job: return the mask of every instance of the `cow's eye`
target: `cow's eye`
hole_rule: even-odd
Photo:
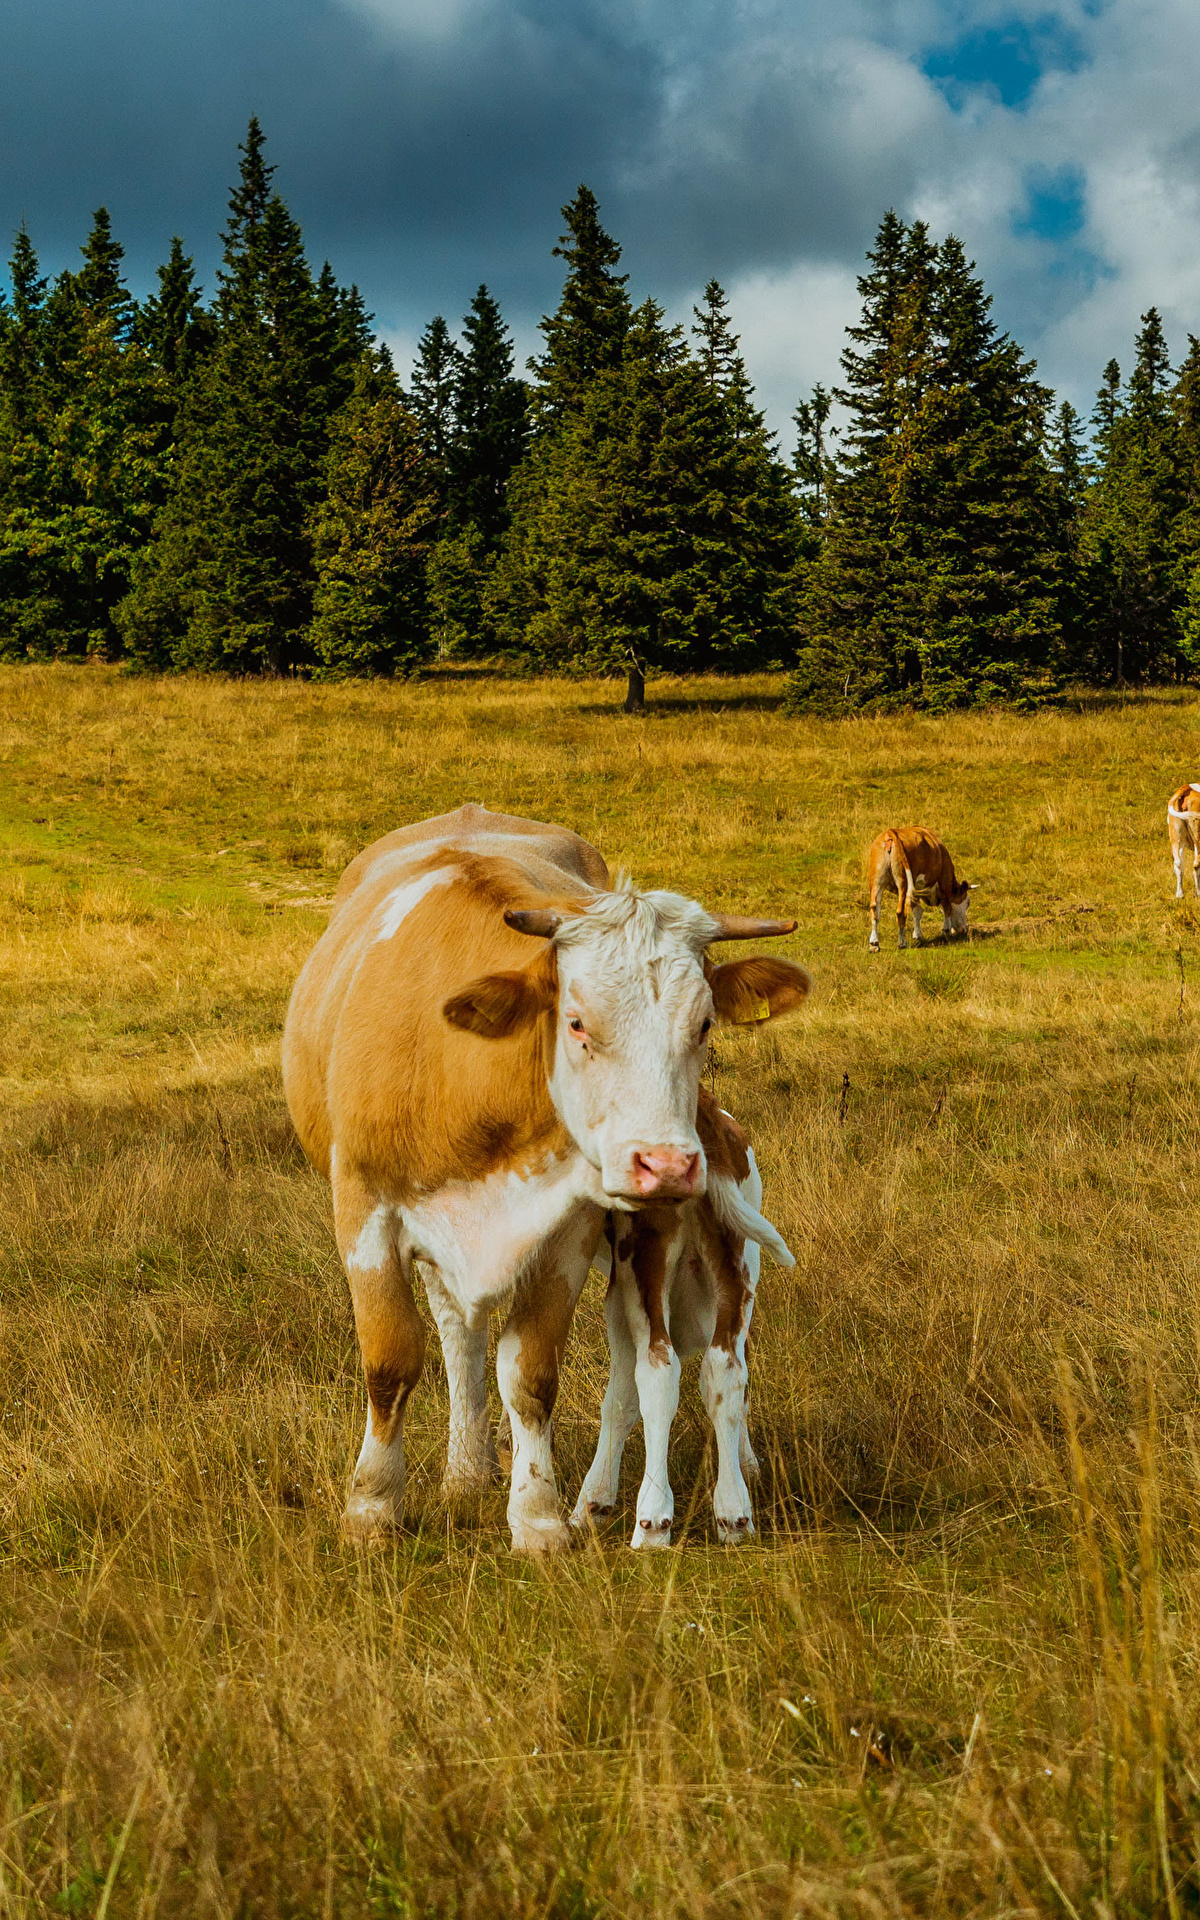
[[[706,1018],[703,1022],[700,1029],[700,1037],[702,1041],[708,1034],[712,1028],[713,1022],[711,1018]]]
[[[570,1031],[582,1036],[585,1030],[583,1020],[577,1016],[569,1017],[568,1024]]]

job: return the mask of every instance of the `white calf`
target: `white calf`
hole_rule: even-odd
[[[681,1361],[702,1353],[701,1390],[717,1442],[718,1472],[712,1503],[720,1540],[735,1545],[754,1535],[747,1478],[759,1472],[747,1429],[747,1339],[759,1273],[760,1244],[783,1266],[794,1266],[792,1254],[761,1214],[762,1186],[753,1154],[736,1123],[705,1099],[698,1122],[709,1165],[709,1190],[701,1200],[608,1216],[608,1263],[598,1254],[593,1264],[610,1269],[606,1314],[611,1370],[603,1402],[598,1446],[571,1519],[580,1528],[615,1505],[624,1444],[640,1418],[644,1427],[645,1463],[631,1544],[634,1549],[668,1547],[675,1508],[668,1464],[670,1432],[678,1404]]]

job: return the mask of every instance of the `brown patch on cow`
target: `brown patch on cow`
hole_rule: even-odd
[[[633,1246],[631,1256],[632,1269],[649,1327],[649,1357],[652,1364],[665,1366],[669,1362],[671,1345],[666,1323],[664,1296],[668,1244],[681,1225],[676,1209],[644,1208],[633,1216]]]
[[[634,1236],[631,1232],[621,1240],[616,1250],[618,1258],[622,1261],[628,1261],[633,1253],[635,1244]]]
[[[560,1367],[576,1299],[566,1278],[552,1267],[538,1273],[535,1291],[526,1282],[526,1298],[515,1307],[504,1332],[517,1334],[519,1345],[513,1400],[517,1415],[526,1425],[539,1430],[550,1421],[557,1398]]]
[[[394,1412],[401,1412],[411,1390],[399,1366],[391,1362],[365,1366],[367,1390],[373,1413],[373,1430],[377,1438],[382,1438],[391,1421]]]
[[[716,1292],[716,1319],[711,1345],[733,1355],[738,1337],[745,1329],[746,1311],[751,1298],[744,1259],[744,1240],[721,1223],[710,1206],[703,1204],[697,1213],[696,1226],[703,1243],[706,1263],[714,1280]]]
[[[723,1111],[713,1095],[703,1085],[700,1090],[696,1120],[697,1130],[711,1175],[725,1175],[740,1183],[746,1179],[750,1169],[748,1137],[735,1120]]]

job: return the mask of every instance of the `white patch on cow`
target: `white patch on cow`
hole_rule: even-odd
[[[374,1209],[360,1230],[353,1245],[345,1255],[345,1264],[348,1272],[374,1271],[383,1267],[392,1251],[393,1243],[391,1232],[392,1209],[382,1204]]]
[[[560,1160],[552,1155],[537,1173],[509,1168],[478,1181],[449,1183],[435,1193],[398,1208],[416,1258],[436,1266],[441,1283],[469,1324],[496,1307],[543,1245],[584,1200],[602,1208],[604,1200],[599,1181],[582,1157],[574,1153]]]
[[[402,884],[391,892],[382,904],[380,925],[375,937],[378,942],[392,939],[407,916],[426,895],[434,888],[450,884],[456,876],[453,868],[433,870]]]

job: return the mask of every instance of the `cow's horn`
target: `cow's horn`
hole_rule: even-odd
[[[543,938],[552,938],[562,924],[565,916],[561,911],[550,909],[532,909],[528,910],[506,909],[504,915],[505,923],[516,932]]]
[[[714,914],[712,918],[717,922],[718,930],[712,937],[713,941],[756,939],[788,935],[796,931],[798,924],[796,920],[781,920],[761,919],[735,915]]]

